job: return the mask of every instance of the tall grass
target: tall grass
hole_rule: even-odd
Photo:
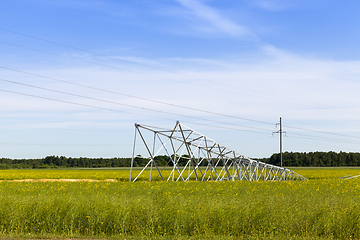
[[[326,170],[309,170],[314,176],[319,175],[319,179],[301,182],[189,182],[185,183],[163,182],[138,182],[134,183],[122,182],[113,183],[105,182],[33,182],[25,183],[0,181],[0,236],[21,236],[29,234],[40,236],[79,236],[98,237],[121,236],[125,237],[134,236],[152,237],[169,236],[173,237],[196,236],[201,238],[232,237],[288,238],[293,237],[309,238],[318,237],[341,239],[360,238],[360,179],[340,180],[321,172]]]

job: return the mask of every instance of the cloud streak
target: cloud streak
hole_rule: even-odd
[[[257,0],[253,2],[255,5],[263,9],[270,11],[281,11],[286,9],[294,5],[294,1],[282,0]]]
[[[218,33],[222,33],[227,35],[244,38],[255,40],[257,40],[257,36],[251,31],[247,27],[240,25],[229,19],[223,16],[220,12],[213,8],[204,4],[199,1],[193,0],[178,0],[179,3],[188,10],[191,15],[195,20],[197,25],[196,26],[197,28]]]
[[[168,72],[159,72],[148,70],[149,74],[159,75],[162,79],[155,82],[152,78],[129,73],[125,74],[105,69],[94,69],[72,68],[52,71],[47,69],[40,75],[55,76],[62,72],[65,79],[73,79],[77,81],[86,81],[87,85],[123,92],[173,104],[187,106],[226,114],[271,122],[275,123],[281,115],[287,125],[325,131],[357,135],[360,116],[360,100],[348,96],[356,96],[359,83],[353,80],[354,76],[359,76],[359,61],[332,61],[297,55],[268,45],[259,50],[259,56],[251,62],[246,62],[242,59],[178,59],[170,58],[157,60],[166,69],[175,69],[179,63],[183,66],[181,71],[176,71],[179,75]],[[89,100],[86,104],[116,109],[125,113],[80,107],[74,105],[57,103],[7,94],[2,94],[0,99],[4,106],[0,106],[2,110],[2,124],[7,127],[9,141],[16,142],[16,138],[12,136],[15,131],[21,132],[22,128],[30,129],[35,132],[30,136],[39,135],[39,128],[58,129],[76,129],[85,131],[85,129],[116,129],[129,131],[128,135],[121,137],[125,141],[132,140],[131,126],[136,122],[155,126],[168,125],[172,126],[173,122],[150,117],[164,117],[182,121],[188,121],[187,125],[216,139],[232,137],[237,139],[255,137],[252,135],[236,131],[232,133],[196,125],[190,122],[199,122],[195,119],[162,114],[95,102]],[[246,122],[236,121],[218,116],[174,108],[169,106],[97,92],[80,89],[58,84],[55,88],[64,91],[76,91],[89,96],[178,114],[249,126],[265,127]],[[265,140],[258,143],[266,146],[260,151],[254,149],[253,143],[242,144],[243,149],[234,144],[234,148],[248,156],[269,156],[274,149],[267,142],[273,130],[269,129],[269,136],[264,135]],[[299,143],[290,144],[287,140],[287,150],[299,149]],[[190,85],[183,81],[185,75],[192,76],[188,81],[197,85]],[[83,144],[87,140],[81,138],[74,144]],[[81,155],[82,153],[69,151],[64,154]],[[215,122],[200,121],[205,124],[220,125]],[[64,99],[84,103],[82,99]],[[307,151],[315,151],[319,148],[303,148]],[[138,62],[156,61],[156,59],[145,59]],[[293,129],[287,129],[288,133],[299,133]],[[351,145],[346,145],[348,151],[354,151]],[[339,147],[322,149],[344,150]],[[9,157],[15,151],[6,150]],[[62,100],[64,96],[50,96]],[[132,150],[123,150],[125,156]],[[209,62],[217,67],[208,68]],[[13,109],[6,104],[19,106]],[[33,111],[33,106],[40,107],[37,111]],[[204,82],[199,79],[205,79],[212,82]],[[45,131],[42,137],[46,139],[47,135]],[[138,112],[149,116],[136,115]],[[95,155],[91,149],[87,152]],[[118,154],[114,151],[106,154]],[[140,66],[138,71],[145,71]],[[114,141],[121,141],[114,137]],[[41,143],[45,140],[36,140]]]

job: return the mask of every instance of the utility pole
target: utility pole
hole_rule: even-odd
[[[280,167],[283,167],[282,152],[282,137],[283,133],[287,133],[285,132],[283,132],[282,129],[282,121],[280,116],[280,120],[279,123],[276,124],[276,126],[279,125],[280,127],[279,131],[275,132],[272,133],[279,133],[280,135]]]
[[[282,127],[281,116],[280,118],[280,123],[279,121],[280,128],[279,132],[280,136],[280,164],[281,162],[280,166],[281,168],[283,164],[281,163],[283,163],[282,158]]]

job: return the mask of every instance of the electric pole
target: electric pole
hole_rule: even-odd
[[[276,124],[276,127],[278,124],[280,128],[279,131],[273,133],[279,133],[280,135],[280,167],[283,167],[282,152],[282,137],[283,133],[286,133],[282,131],[282,125],[281,116],[280,119],[279,123]]]
[[[279,129],[280,133],[279,131],[280,137],[280,166],[281,168],[283,164],[281,163],[283,163],[282,158],[282,127],[281,116],[280,119],[280,123],[279,121],[280,127],[280,131]]]

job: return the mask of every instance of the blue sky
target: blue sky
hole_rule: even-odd
[[[102,0],[34,0],[30,1],[7,0],[0,2],[0,91],[0,157],[19,158],[38,158],[53,155],[100,157],[131,157],[134,122],[170,128],[178,121],[248,157],[267,157],[279,150],[279,141],[275,126],[281,115],[284,125],[284,151],[336,151],[357,152],[359,143],[360,100],[358,96],[360,69],[359,1],[305,0],[241,0],[237,1],[183,0],[106,1]]]

